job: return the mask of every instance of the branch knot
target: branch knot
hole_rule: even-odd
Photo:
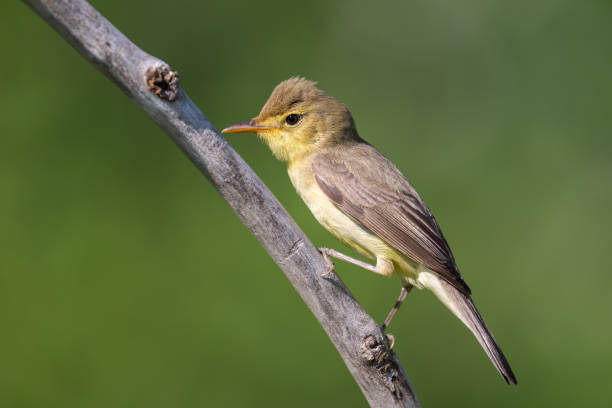
[[[389,347],[385,342],[373,335],[368,335],[364,340],[361,346],[361,352],[362,356],[370,365],[374,365],[381,376],[385,385],[392,393],[397,400],[401,400],[403,397],[400,384],[400,375],[397,364],[393,358],[393,354]]]
[[[147,70],[145,76],[147,84],[149,90],[160,98],[170,102],[174,102],[178,98],[179,80],[179,76],[177,72],[172,70],[166,65],[165,65],[154,68],[152,67]]]

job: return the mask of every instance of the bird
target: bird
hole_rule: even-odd
[[[297,76],[281,82],[274,89],[258,115],[249,121],[237,123],[222,130],[223,133],[254,133],[266,143],[275,157],[286,163],[291,182],[318,222],[345,245],[369,259],[375,260],[374,266],[330,248],[319,248],[328,266],[327,276],[333,269],[332,257],[353,263],[370,271],[388,277],[397,274],[401,278],[402,288],[399,297],[382,326],[383,332],[412,288],[429,290],[472,332],[506,383],[518,384],[516,378],[508,362],[471,298],[471,291],[460,273],[450,248],[436,220],[426,204],[400,170],[373,146],[359,136],[354,120],[347,106],[318,88],[316,82]]]

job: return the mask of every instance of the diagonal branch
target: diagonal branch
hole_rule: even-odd
[[[165,63],[141,50],[84,0],[23,0],[81,54],[117,85],[165,131],[220,193],[283,271],[320,323],[334,344],[371,406],[378,407],[418,407],[418,402],[399,359],[389,348],[379,327],[357,302],[343,283],[335,274],[328,278],[320,277],[326,270],[326,265],[320,254],[264,184],[199,110],[180,87],[177,74]]]

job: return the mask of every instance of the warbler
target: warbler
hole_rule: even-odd
[[[289,176],[295,188],[318,221],[344,244],[376,262],[374,266],[327,248],[319,248],[332,270],[331,256],[350,262],[387,277],[398,274],[403,285],[400,296],[382,327],[384,331],[402,302],[412,287],[431,290],[443,304],[470,329],[505,381],[516,384],[516,379],[510,366],[473,302],[470,289],[461,276],[450,248],[429,208],[398,168],[375,148],[359,136],[352,115],[346,105],[317,88],[315,82],[299,77],[293,77],[277,85],[259,114],[250,121],[238,123],[223,129],[224,133],[255,133],[266,142],[274,155],[287,164]]]

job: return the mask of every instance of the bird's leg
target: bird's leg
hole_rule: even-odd
[[[328,271],[321,276],[325,277],[329,277],[329,274],[333,271],[334,265],[330,258],[333,257],[348,262],[372,272],[389,277],[393,274],[394,269],[392,261],[386,258],[381,257],[377,257],[377,262],[376,266],[367,263],[351,257],[329,248],[322,247],[318,248],[325,260],[328,267]]]
[[[348,262],[363,268],[369,271],[389,277],[394,273],[394,263],[389,259],[384,257],[378,256],[376,266],[374,266],[343,254],[333,249],[322,247],[319,250],[322,254],[327,265],[327,271],[320,276],[327,278],[334,269],[334,264],[331,260],[331,257]],[[389,325],[391,321],[413,286],[407,283],[402,289],[399,297],[381,327],[383,333]],[[391,334],[385,334],[387,337],[390,344],[390,348],[393,348],[395,337]]]
[[[404,300],[413,287],[412,285],[408,284],[409,285],[403,286],[399,297],[391,310],[385,320],[382,326],[381,325],[381,330],[384,332],[388,326]],[[390,348],[393,348],[394,342],[395,340],[393,335],[387,334],[390,344]]]
[[[414,286],[408,284],[408,285],[403,286],[399,297],[391,310],[385,320],[381,328],[383,334],[390,324],[391,321],[408,294]],[[394,349],[393,348],[395,341],[395,337],[391,334],[385,334],[390,344],[390,349]]]

